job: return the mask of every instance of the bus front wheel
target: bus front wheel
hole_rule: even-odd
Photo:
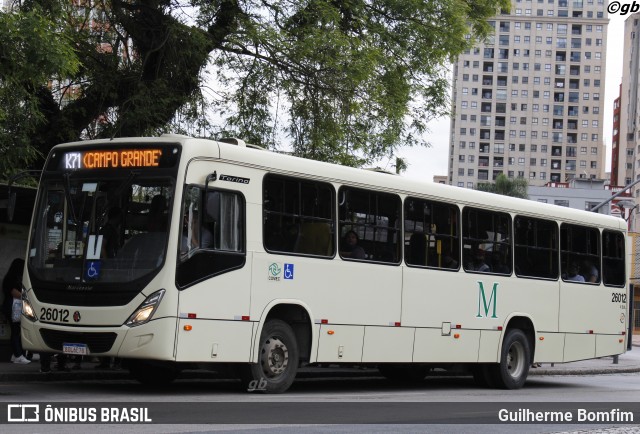
[[[523,331],[519,329],[510,329],[505,336],[502,347],[500,362],[494,365],[490,368],[492,382],[496,387],[504,389],[518,389],[523,386],[527,378],[531,361],[531,351],[529,341]]]
[[[257,364],[251,364],[244,368],[241,377],[243,384],[247,391],[253,392],[280,393],[284,392],[290,387],[294,380],[297,372],[299,357],[299,351],[295,335],[289,324],[280,320],[269,320],[264,326],[260,337],[259,360]]]

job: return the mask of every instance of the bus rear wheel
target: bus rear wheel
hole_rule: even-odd
[[[519,329],[510,329],[505,336],[502,347],[500,362],[490,367],[491,381],[496,387],[504,389],[518,389],[523,386],[527,378],[531,361],[531,351],[529,341],[523,331]]]
[[[289,389],[295,378],[297,372],[299,357],[299,351],[295,335],[289,324],[280,320],[268,320],[264,326],[260,337],[259,362],[243,368],[241,375],[242,382],[247,391],[256,391],[270,393],[282,393]]]

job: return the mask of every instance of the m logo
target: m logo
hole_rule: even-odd
[[[476,318],[489,317],[489,313],[492,307],[492,313],[491,318],[497,318],[496,312],[497,302],[497,294],[498,282],[494,282],[488,302],[487,303],[487,299],[484,286],[482,281],[478,281],[479,288],[478,299],[478,308]]]

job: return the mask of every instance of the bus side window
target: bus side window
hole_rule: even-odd
[[[554,279],[558,279],[558,225],[555,221],[520,216],[516,216],[514,220],[514,241],[515,271],[517,276]]]
[[[499,274],[510,275],[512,271],[511,224],[511,217],[508,213],[492,211],[469,207],[465,207],[462,212],[463,232],[463,243],[465,247],[465,261],[464,266],[466,271],[479,272],[489,272]]]
[[[404,209],[404,217],[405,261],[409,265],[458,270],[460,261],[459,212],[457,205],[415,198],[405,198]]]
[[[399,262],[401,257],[401,247],[400,232],[402,208],[400,197],[394,194],[342,186],[338,193],[340,205],[339,212],[339,230],[343,244],[340,248],[342,258],[348,260],[368,260],[395,264]],[[355,237],[357,241],[357,246],[352,242]]]
[[[625,236],[620,232],[605,230],[602,235],[603,257],[603,281],[605,285],[623,287],[625,282]]]
[[[324,257],[333,257],[335,253],[334,227],[335,209],[335,194],[332,184],[311,180],[286,177],[278,175],[269,174],[264,177],[263,188],[263,243],[266,251],[276,253],[291,253]]]
[[[178,265],[176,273],[176,282],[181,289],[208,278],[243,267],[246,259],[245,250],[245,201],[243,195],[237,192],[220,190],[209,190],[207,197],[204,197],[204,189],[197,187],[185,188],[182,209],[183,227],[180,246],[181,260]]]
[[[564,280],[574,280],[567,277],[572,275],[570,268],[576,266],[585,283],[595,284],[599,284],[601,280],[600,245],[600,234],[597,228],[588,227],[579,225],[567,224],[562,224],[560,233],[561,243],[561,260],[563,268],[561,272]]]

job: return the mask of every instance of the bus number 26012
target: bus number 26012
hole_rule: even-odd
[[[69,310],[65,309],[46,308],[42,307],[40,314],[41,320],[47,321],[60,322],[65,322],[65,323],[69,322]]]
[[[612,293],[612,302],[615,303],[626,303],[627,301],[627,295],[624,293]]]

